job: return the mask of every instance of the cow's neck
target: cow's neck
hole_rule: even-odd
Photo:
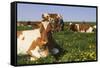
[[[41,38],[47,42],[48,41],[47,36],[48,36],[48,32],[50,32],[51,28],[50,27],[50,23],[47,21],[43,21],[42,24],[42,29],[43,29],[41,33]]]
[[[45,27],[45,31],[46,30],[49,23],[49,21],[44,21],[42,22],[44,29]]]

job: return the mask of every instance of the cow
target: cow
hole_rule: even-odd
[[[93,27],[86,23],[74,24],[76,23],[70,23],[69,26],[70,30],[74,31],[75,32],[81,32],[92,33],[93,31]]]
[[[48,14],[44,14],[43,20],[38,24],[38,28],[30,30],[17,31],[17,54],[25,54],[23,55],[27,54],[25,55],[30,55],[30,60],[36,60],[42,57],[46,57],[50,54],[49,53],[55,54],[59,53],[59,49],[57,49],[54,45],[55,43],[52,36],[52,32],[50,31],[52,31],[52,27],[49,18],[50,20],[49,16],[50,17]]]

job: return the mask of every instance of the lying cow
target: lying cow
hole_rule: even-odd
[[[88,24],[84,23],[76,24],[72,23],[74,24],[70,23],[69,26],[70,30],[77,32],[81,32],[92,33],[93,31],[93,27]]]
[[[40,23],[39,25],[38,23],[39,27],[39,28],[32,30],[17,31],[17,52],[18,50],[17,54],[21,54],[25,55],[26,54],[31,56],[30,60],[31,59],[32,60],[36,60],[41,57],[47,57],[49,54],[50,51],[52,54],[56,54],[60,51],[56,48],[55,47],[53,44],[55,43],[52,41],[52,35],[51,31],[52,29],[49,19],[48,15],[44,15],[44,17],[42,21]]]

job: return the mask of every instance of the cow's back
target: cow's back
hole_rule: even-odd
[[[17,49],[17,54],[26,54],[26,52],[31,45],[33,41],[35,41],[39,36],[40,38],[40,29],[35,29],[33,30],[28,30],[22,31],[22,33],[17,39],[17,47],[18,51]]]

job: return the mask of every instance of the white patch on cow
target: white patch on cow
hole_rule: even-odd
[[[93,29],[92,27],[89,27],[89,29],[85,31],[88,33],[92,33]]]
[[[55,54],[59,53],[59,50],[57,48],[53,48],[52,51],[53,54]]]
[[[35,46],[37,47],[33,50],[31,50],[32,56],[34,56],[38,58],[42,57],[41,56],[41,54],[39,52],[40,49],[39,46]]]
[[[40,33],[40,29],[37,29],[33,30],[28,30],[22,31],[22,33],[17,39],[17,54],[28,54],[26,53],[29,48],[31,45],[33,41],[34,41],[39,37],[41,37]],[[22,39],[24,36],[24,40]]]
[[[49,23],[48,21],[43,21],[42,23],[46,31],[46,29]]]
[[[79,30],[79,24],[75,24],[77,27],[78,32]]]

